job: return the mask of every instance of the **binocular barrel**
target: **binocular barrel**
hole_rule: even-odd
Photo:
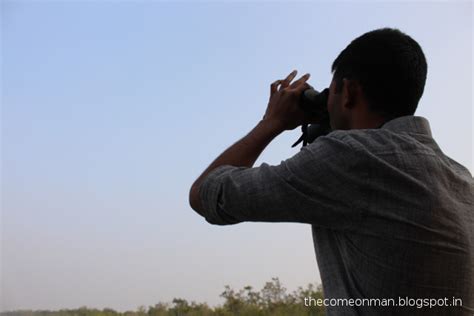
[[[312,87],[302,92],[300,103],[300,107],[319,123],[315,124],[302,124],[302,136],[291,146],[294,147],[302,142],[303,147],[312,142],[318,137],[328,134],[331,130],[330,125],[329,114],[327,110],[327,106],[329,91],[328,87],[320,92],[316,91]]]

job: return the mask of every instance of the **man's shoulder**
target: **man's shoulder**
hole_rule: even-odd
[[[330,140],[335,141],[341,142],[345,144],[353,150],[373,150],[381,146],[385,146],[389,143],[394,142],[398,142],[402,141],[399,137],[407,137],[402,135],[396,135],[392,132],[387,130],[377,129],[352,129],[350,130],[339,130],[333,131],[324,137]],[[324,141],[324,138],[320,139]]]
[[[323,144],[328,144],[330,148],[332,144],[339,144],[338,151],[342,154],[351,155],[351,159],[364,162],[371,160],[385,161],[386,165],[396,166],[401,168],[410,165],[414,167],[423,164],[434,164],[437,166],[443,166],[445,170],[450,170],[464,177],[473,177],[468,169],[451,158],[445,155],[432,136],[424,121],[420,121],[422,124],[412,128],[396,121],[387,127],[389,128],[365,129],[337,130],[315,140]],[[393,126],[397,124],[401,126]]]
[[[325,136],[319,137],[309,149],[318,150],[323,152],[328,151],[345,155],[351,156],[351,159],[366,161],[372,159],[394,160],[416,156],[433,157],[443,155],[436,143],[429,135],[418,134],[402,131],[395,131],[388,129],[365,129],[337,130],[330,133]]]
[[[377,151],[377,147],[375,139],[373,135],[374,131],[364,130],[336,130],[324,136],[320,136],[311,143],[304,147],[302,149],[299,156],[307,158],[311,160],[323,158],[323,159],[328,160],[335,164],[352,164],[361,159],[365,159],[364,157],[368,156]],[[383,139],[379,142],[383,143]]]
[[[426,118],[418,116],[409,115],[407,116],[398,117],[384,123],[380,128],[360,129],[338,130],[333,131],[326,136],[328,136],[353,145],[378,145],[390,143],[417,142],[421,140],[422,142],[427,143],[434,142],[428,120]]]

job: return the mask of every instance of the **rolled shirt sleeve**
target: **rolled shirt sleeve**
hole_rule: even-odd
[[[211,224],[223,225],[234,224],[246,221],[257,222],[293,222],[306,223],[336,229],[345,229],[355,225],[361,218],[367,199],[364,199],[364,176],[357,159],[356,151],[337,137],[321,137],[311,144],[301,149],[297,154],[275,166],[263,163],[258,167],[249,168],[224,165],[212,170],[201,184],[199,193],[204,217]]]

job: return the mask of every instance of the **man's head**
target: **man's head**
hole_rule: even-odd
[[[423,92],[427,73],[427,65],[425,57],[419,44],[409,36],[396,29],[384,28],[366,33],[355,39],[344,49],[334,61],[332,67],[333,77],[330,87],[328,109],[331,119],[331,128],[336,129],[367,128],[375,128],[384,122],[397,117],[414,114]]]

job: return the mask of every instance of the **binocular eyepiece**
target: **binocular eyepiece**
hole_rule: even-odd
[[[320,92],[316,91],[312,87],[303,91],[299,104],[302,109],[311,117],[315,119],[318,123],[312,124],[302,124],[302,136],[291,146],[294,147],[303,141],[303,147],[315,140],[317,137],[328,134],[331,130],[329,116],[327,109],[327,105],[329,92],[329,89],[327,88]]]

